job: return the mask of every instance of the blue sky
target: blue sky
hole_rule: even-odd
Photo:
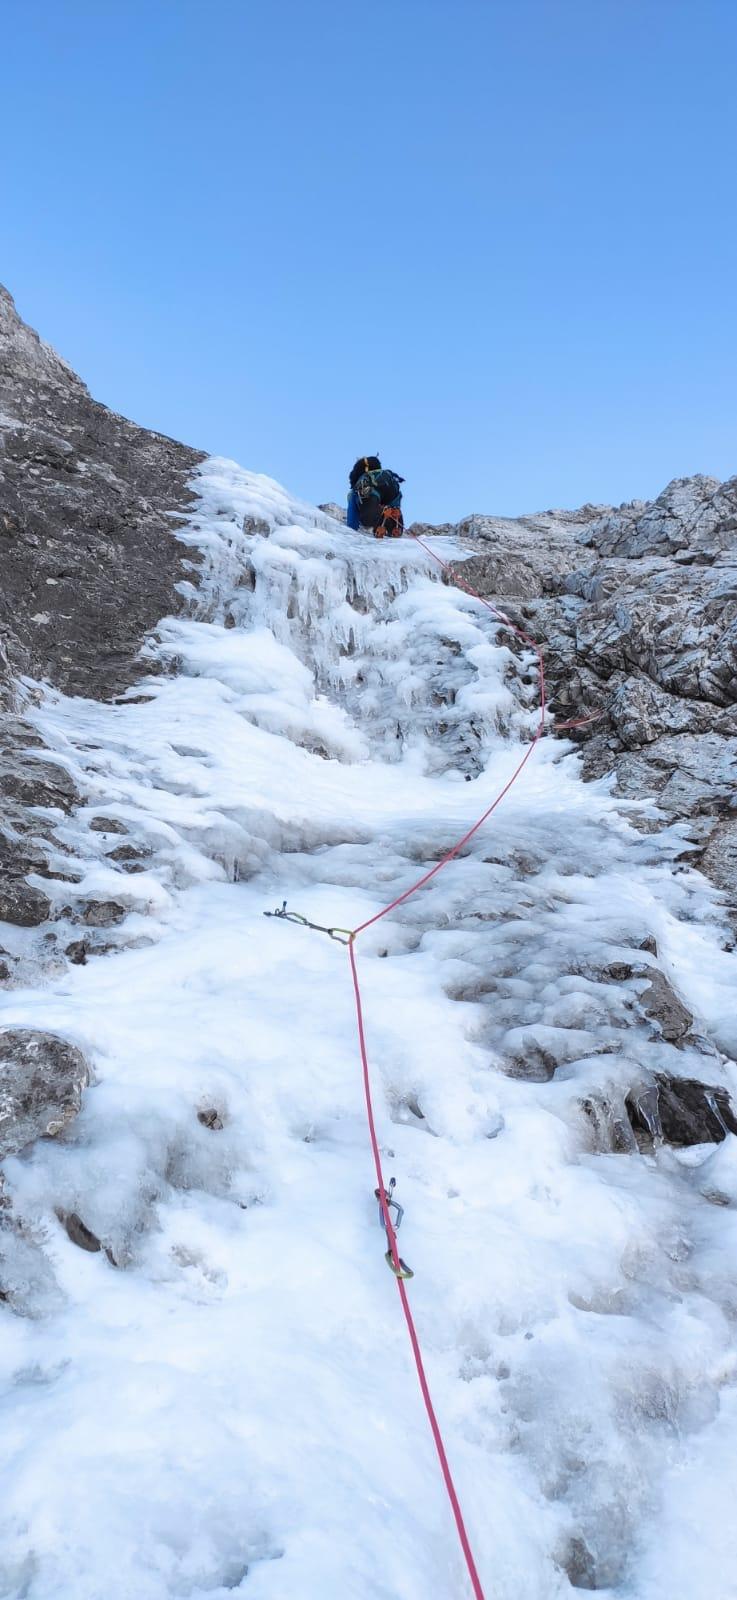
[[[4,0],[0,73],[0,273],[22,312],[79,370],[98,399],[144,423],[276,477],[310,500],[340,498],[354,456],[373,449],[405,475],[408,515],[439,520],[481,510],[507,513],[656,494],[669,478],[701,471],[724,477],[737,470],[737,0],[262,0]]]

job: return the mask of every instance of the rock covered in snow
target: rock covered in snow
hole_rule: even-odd
[[[79,1113],[83,1089],[90,1083],[89,1067],[81,1051],[64,1039],[45,1031],[28,1028],[0,1029],[0,1159],[10,1153],[21,1150],[41,1137],[55,1136],[64,1130]]]

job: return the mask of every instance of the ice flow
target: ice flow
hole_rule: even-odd
[[[95,1077],[68,1132],[7,1160],[3,1279],[15,1316],[2,1316],[4,1491],[0,1508],[0,1594],[31,1600],[223,1600],[237,1591],[252,1600],[454,1600],[469,1593],[377,1224],[346,951],[322,936],[262,916],[283,900],[318,922],[354,927],[419,876],[496,796],[536,723],[535,661],[475,601],[442,580],[416,544],[368,541],[232,463],[210,459],[197,475],[198,505],[183,531],[193,562],[184,615],[164,620],[147,650],[156,671],[116,706],[42,692],[31,715],[88,800],[58,831],[66,847],[54,888],[60,930],[94,897],[123,907],[96,957],[37,982],[30,944],[27,987],[2,996],[0,1022],[55,1030],[85,1051]],[[553,1600],[586,1589],[629,1600],[725,1600],[735,1592],[735,1137],[685,1153],[635,1144],[625,1106],[663,1071],[735,1089],[734,957],[725,952],[720,898],[695,871],[675,871],[679,830],[639,832],[605,783],[582,785],[571,746],[546,737],[488,826],[433,884],[364,936],[359,954],[383,1160],[405,1210],[401,1246],[416,1273],[410,1290],[434,1395],[485,1590],[497,1600]],[[660,965],[696,1020],[678,1049],[642,1009],[655,938]],[[139,855],[133,872],[108,859],[123,830]],[[76,1216],[103,1248],[81,1249],[64,1222]]]

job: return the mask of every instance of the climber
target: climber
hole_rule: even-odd
[[[403,479],[390,469],[382,469],[378,456],[359,457],[350,473],[350,489],[347,508],[347,526],[355,531],[361,529],[372,530],[375,538],[400,537],[404,530],[401,507]]]

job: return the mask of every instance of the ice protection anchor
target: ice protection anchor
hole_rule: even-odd
[[[287,910],[287,901],[283,900],[281,908],[277,907],[272,911],[264,911],[264,916],[288,921],[315,931],[325,932],[330,938],[344,945],[349,945],[354,937],[353,930],[337,927],[328,927],[314,923],[301,914]]]
[[[374,1192],[375,1197],[379,1204],[379,1222],[389,1238],[385,1211],[390,1213],[394,1234],[398,1233],[404,1214],[404,1208],[393,1198],[396,1180],[393,1176],[390,1180],[388,1189],[383,1192],[383,1205],[381,1198],[381,1190],[377,1187]],[[394,1260],[391,1245],[385,1253],[385,1260],[396,1278],[411,1279],[414,1275],[413,1270],[409,1268],[402,1258],[398,1255],[398,1263]]]

